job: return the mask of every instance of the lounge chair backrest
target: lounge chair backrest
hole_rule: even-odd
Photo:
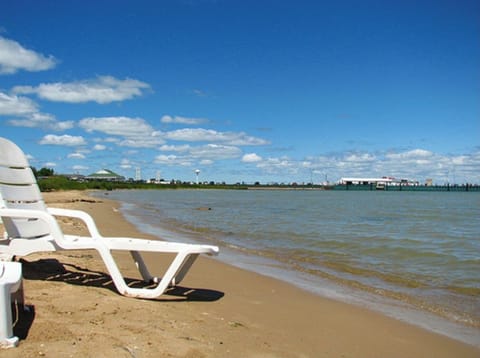
[[[14,209],[20,209],[39,210],[46,211],[46,207],[43,200],[34,176],[27,159],[22,151],[17,145],[6,139],[0,137],[0,207]],[[40,237],[49,234],[49,229],[47,224],[40,220],[36,219],[26,219],[2,217],[3,224],[10,238],[27,238]]]

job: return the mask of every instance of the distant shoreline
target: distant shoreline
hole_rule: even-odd
[[[154,183],[150,183],[143,181],[132,181],[134,182],[101,180],[89,181],[82,181],[72,180],[62,176],[50,176],[37,179],[41,192],[73,190],[96,190],[139,189],[152,190],[175,189],[204,189],[213,190],[217,189],[232,190],[312,190],[361,191],[414,191],[473,192],[480,192],[480,185],[472,184],[434,185],[433,186],[419,185],[378,185],[377,183],[359,184],[330,184],[326,185],[320,184],[303,183],[299,184],[295,183],[285,184],[263,184],[257,183],[253,184],[239,183],[234,184],[216,183],[212,182],[196,184],[185,182],[173,182],[166,184]]]
[[[337,184],[339,185],[323,186],[308,186],[304,185],[300,186],[248,186],[247,190],[323,190],[346,191],[393,191],[397,192],[401,191],[412,192],[480,192],[480,186],[476,185],[455,185],[433,186],[406,186],[392,185],[379,188],[374,184]]]

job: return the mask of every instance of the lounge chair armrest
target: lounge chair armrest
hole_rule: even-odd
[[[48,207],[47,210],[51,215],[69,217],[78,219],[84,222],[91,236],[95,239],[101,237],[97,227],[92,217],[87,213],[83,211],[70,209],[58,208],[52,207]]]
[[[18,218],[33,219],[38,219],[44,221],[49,227],[50,233],[55,240],[55,241],[60,242],[64,240],[64,236],[59,227],[58,224],[53,216],[47,212],[38,210],[19,209],[5,208],[0,208],[0,217]]]

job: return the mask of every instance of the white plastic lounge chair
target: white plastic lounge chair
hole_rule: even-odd
[[[178,285],[182,280],[199,254],[217,255],[219,250],[217,246],[188,244],[120,237],[103,237],[99,232],[92,217],[83,211],[54,208],[47,208],[43,200],[32,171],[24,154],[17,145],[6,139],[0,137],[0,215],[6,230],[4,239],[0,241],[0,255],[6,256],[10,259],[14,256],[23,256],[36,252],[66,250],[94,249],[98,251],[106,266],[118,291],[125,296],[151,299],[162,295],[168,287]],[[111,253],[112,250],[124,250],[129,251],[145,282],[152,282],[158,284],[153,288],[132,288],[127,285]],[[159,278],[151,275],[139,252],[175,253],[175,257],[163,276]],[[85,223],[89,231],[90,237],[75,236],[63,234],[54,216],[64,216],[80,219]]]
[[[12,323],[11,300],[11,294],[20,288],[22,276],[22,268],[20,263],[16,262],[0,262],[0,348],[10,348],[18,345],[18,337],[13,335]]]

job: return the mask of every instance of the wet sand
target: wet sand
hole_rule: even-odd
[[[179,287],[155,300],[142,300],[124,297],[117,293],[97,252],[88,250],[35,254],[23,258],[25,303],[31,311],[19,315],[14,332],[21,337],[19,347],[1,351],[2,357],[247,357],[480,357],[480,347],[474,347],[385,316],[370,310],[317,296],[281,281],[230,266],[211,258],[200,257]],[[93,214],[102,235],[153,238],[140,232],[123,218],[116,202],[103,198],[90,198],[83,192],[45,193],[45,200],[49,206],[79,209]],[[140,278],[127,254],[120,252],[117,256],[125,276],[134,279]],[[66,232],[86,234],[85,228],[81,224],[61,217],[60,222]],[[148,262],[159,269],[164,268],[167,257],[147,255]]]

